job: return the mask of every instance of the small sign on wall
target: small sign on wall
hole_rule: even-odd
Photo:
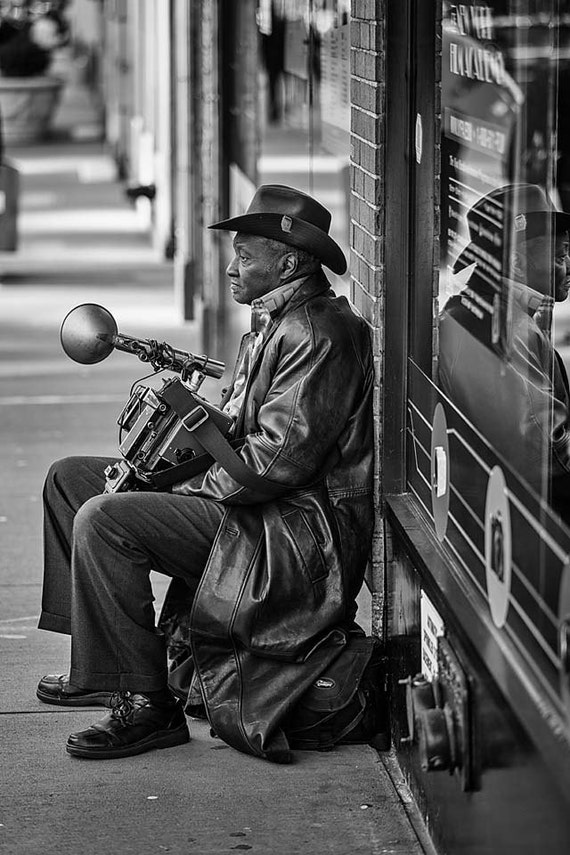
[[[442,618],[431,601],[422,589],[420,597],[421,652],[422,666],[422,674],[426,679],[431,681],[438,673],[438,656],[437,658],[438,645],[437,638],[444,635],[444,623]]]
[[[416,163],[421,164],[423,152],[423,131],[422,118],[420,113],[417,113],[416,119],[415,134],[415,149]]]

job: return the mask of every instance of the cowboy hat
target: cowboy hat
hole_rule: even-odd
[[[277,185],[261,185],[257,190],[245,214],[212,224],[208,228],[234,231],[269,238],[306,251],[315,256],[335,273],[341,275],[346,272],[347,264],[344,254],[340,247],[328,234],[331,220],[331,213],[316,200],[303,192],[287,186]]]
[[[466,217],[469,230],[470,242],[464,247],[453,266],[454,273],[476,261],[484,253],[500,260],[506,242],[504,238],[512,232],[517,240],[525,240],[544,235],[570,231],[570,213],[558,211],[540,185],[522,183],[503,186],[480,198],[468,211]]]

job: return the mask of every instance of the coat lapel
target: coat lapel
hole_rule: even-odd
[[[245,388],[244,401],[248,398],[249,392],[266,348],[268,344],[276,333],[282,321],[287,317],[289,313],[308,302],[312,298],[328,292],[331,286],[323,271],[309,277],[294,295],[274,321],[258,350],[251,364]],[[236,436],[240,436],[243,429],[243,406],[237,420]]]

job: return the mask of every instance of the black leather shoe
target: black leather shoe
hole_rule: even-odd
[[[94,706],[99,705],[108,706],[113,693],[108,691],[97,691],[76,687],[70,684],[68,675],[46,675],[39,682],[36,693],[38,699],[45,703],[66,706]]]
[[[98,722],[86,730],[69,735],[66,747],[67,752],[74,756],[97,759],[108,759],[131,756],[156,748],[165,748],[186,743],[190,738],[182,703],[177,700],[166,706],[159,706],[153,703],[142,693],[116,692],[110,700],[111,712]]]

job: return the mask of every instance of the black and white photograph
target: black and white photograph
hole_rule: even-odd
[[[570,834],[570,0],[0,0],[0,852],[4,855],[207,855],[238,852],[274,855],[569,855]]]

